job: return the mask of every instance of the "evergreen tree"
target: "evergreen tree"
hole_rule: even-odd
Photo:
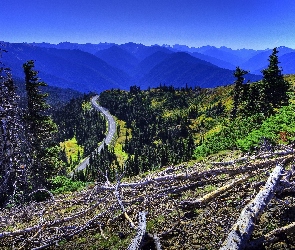
[[[249,72],[244,70],[243,70],[238,67],[236,67],[236,69],[234,73],[234,76],[238,79],[236,79],[234,88],[234,92],[233,101],[234,99],[233,108],[231,114],[232,118],[235,118],[238,112],[239,106],[243,98],[244,92],[244,90],[243,83],[245,79],[243,76]]]
[[[268,68],[262,70],[263,76],[262,85],[262,89],[260,99],[262,106],[262,111],[267,117],[274,113],[274,109],[275,109],[288,104],[289,98],[287,92],[290,87],[289,82],[283,78],[282,69],[278,66],[279,62],[277,53],[278,53],[277,48],[274,48],[272,53],[269,58],[269,63]]]
[[[42,93],[40,88],[47,85],[46,83],[40,81],[38,77],[38,72],[34,70],[34,61],[29,61],[23,65],[25,76],[25,80],[27,95],[27,112],[26,116],[27,130],[27,135],[30,143],[31,167],[30,171],[31,185],[34,189],[42,187],[46,184],[47,179],[55,172],[54,165],[55,160],[58,158],[56,150],[52,150],[53,136],[57,129],[55,124],[47,113],[50,106],[46,102],[47,94]]]

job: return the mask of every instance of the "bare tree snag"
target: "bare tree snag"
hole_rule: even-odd
[[[280,236],[284,234],[288,234],[295,233],[295,222],[280,228],[275,229],[267,234],[259,238],[252,241],[247,245],[246,249],[248,250],[252,250],[259,249],[259,246],[260,248],[262,244],[265,245],[269,245],[272,243],[274,243],[280,240]]]
[[[283,171],[283,164],[277,164],[272,173],[268,179],[264,187],[256,196],[242,211],[237,221],[233,226],[228,236],[220,250],[224,250],[233,249],[240,250],[245,248],[249,240],[254,229],[255,222],[269,202],[272,198]]]
[[[143,212],[139,212],[139,223],[136,236],[135,237],[132,241],[130,245],[129,245],[127,249],[130,250],[139,250],[140,248],[145,235],[146,229],[146,213],[144,210]]]
[[[187,208],[191,208],[200,207],[206,204],[221,194],[244,182],[245,181],[250,178],[251,175],[246,175],[246,176],[233,181],[232,182],[221,187],[207,194],[200,198],[193,201],[182,201],[180,204],[181,207],[185,209]]]

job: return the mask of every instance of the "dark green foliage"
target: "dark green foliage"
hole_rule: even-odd
[[[115,181],[117,175],[122,173],[123,170],[119,164],[117,160],[117,158],[112,148],[109,149],[107,145],[105,144],[103,148],[100,152],[101,153],[93,152],[91,155],[89,161],[89,165],[86,169],[85,174],[85,179],[88,181],[98,181],[105,182],[106,180],[105,176],[107,176],[110,182],[111,181]]]
[[[271,116],[264,121],[259,129],[254,129],[244,138],[239,139],[237,142],[238,147],[243,151],[247,151],[252,150],[260,144],[261,138],[264,138],[275,144],[280,143],[285,143],[285,144],[293,142],[295,139],[295,126],[294,128],[295,120],[295,105],[290,105],[281,108],[277,114]]]
[[[269,117],[270,115],[274,114],[276,109],[284,105],[288,105],[289,99],[288,93],[290,86],[289,82],[285,80],[282,73],[282,70],[279,66],[278,56],[277,55],[278,51],[275,47],[272,53],[269,58],[269,63],[268,68],[262,70],[263,76],[262,81],[257,82],[250,85],[245,85],[244,90],[242,102],[236,102],[237,96],[235,93],[234,98],[234,112],[238,107],[240,104],[241,115],[251,115],[259,113],[262,113],[265,117]]]
[[[263,103],[263,112],[267,117],[272,114],[273,114],[275,109],[288,104],[289,99],[287,93],[290,87],[289,83],[283,78],[282,71],[278,65],[279,63],[277,54],[278,52],[277,48],[274,48],[272,53],[269,59],[269,65],[267,69],[262,70],[263,76],[263,81],[262,79],[263,86],[263,90],[264,96],[261,96],[261,100]]]
[[[71,89],[67,89],[55,87],[47,85],[48,86],[41,86],[40,89],[43,92],[48,94],[46,101],[50,106],[49,113],[53,109],[57,109],[62,106],[65,105],[72,99],[81,97],[83,94],[77,91]],[[14,82],[17,88],[16,91],[17,95],[20,97],[19,104],[20,108],[21,108],[25,109],[27,105],[27,97],[25,83],[24,79],[15,77],[13,77]]]
[[[269,59],[269,64],[268,68],[262,71],[263,77],[262,81],[249,84],[243,84],[244,79],[243,77],[247,72],[237,67],[235,72],[236,80],[233,93],[233,106],[231,114],[232,120],[228,123],[223,125],[221,131],[210,136],[196,148],[195,153],[195,157],[204,156],[226,149],[240,149],[244,151],[252,150],[260,144],[262,137],[274,143],[283,142],[278,139],[283,136],[286,144],[293,139],[294,133],[292,126],[293,120],[293,106],[287,106],[289,102],[289,97],[288,92],[290,88],[290,83],[283,78],[282,71],[278,65],[279,63],[277,54],[278,52],[275,47],[272,54]],[[287,107],[283,108],[276,114],[277,109],[283,106]]]
[[[57,176],[55,177],[50,179],[50,187],[51,191],[55,194],[59,194],[64,193],[77,191],[84,188],[86,185],[86,183],[81,181],[75,181],[65,176]]]
[[[19,81],[19,85],[23,92],[26,90],[26,94],[22,93],[22,109],[19,108],[18,99],[16,95],[16,88],[9,69],[5,68],[1,62],[0,65],[0,140],[0,205],[13,205],[21,203],[32,198],[27,195],[38,188],[46,188],[48,184],[48,179],[58,173],[65,174],[64,152],[60,151],[59,142],[55,136],[58,128],[49,115],[50,111],[49,106],[46,101],[48,95],[43,93],[41,89],[47,86],[45,83],[40,81],[38,77],[38,72],[34,70],[34,61],[29,61],[23,65],[25,76],[25,81]],[[44,195],[35,193],[41,199]],[[89,126],[84,126],[90,131]],[[95,141],[97,138],[93,136]],[[25,86],[21,85],[22,82]]]
[[[104,146],[100,153],[94,152],[92,153],[89,161],[90,165],[86,170],[85,177],[87,181],[92,181],[97,180],[95,181],[105,182],[106,180],[105,176],[107,176],[110,181],[115,181],[116,179],[116,174],[121,174],[122,170],[112,149],[109,149],[107,145],[104,145]]]
[[[238,67],[237,67],[234,73],[234,75],[237,79],[236,78],[235,84],[233,98],[234,103],[233,104],[233,108],[231,114],[232,118],[235,118],[239,110],[238,109],[238,108],[244,99],[245,94],[246,90],[245,91],[246,87],[243,84],[245,79],[243,76],[249,72],[244,70],[243,70]]]

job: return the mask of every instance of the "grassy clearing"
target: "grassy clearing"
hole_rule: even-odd
[[[71,139],[60,143],[60,147],[65,150],[68,163],[80,161],[82,159],[78,159],[83,155],[84,151],[84,148],[79,145],[78,144],[76,139],[75,137]]]

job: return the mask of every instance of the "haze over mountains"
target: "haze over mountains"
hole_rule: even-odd
[[[211,46],[205,46],[198,48],[190,48],[184,45],[164,46],[146,46],[141,44],[129,43],[119,45],[111,43],[89,44],[61,43],[56,45],[47,43],[12,43],[2,42],[7,53],[3,53],[2,60],[6,67],[11,68],[13,76],[24,78],[22,64],[28,60],[35,60],[35,66],[39,73],[39,77],[50,85],[65,88],[69,88],[83,92],[95,91],[99,93],[104,90],[114,88],[128,89],[132,85],[137,85],[144,89],[165,84],[180,87],[188,86],[213,87],[230,84],[234,82],[233,70],[238,66],[246,70],[250,70],[250,74],[246,75],[246,80],[254,81],[261,79],[261,70],[268,66],[268,58],[271,53],[271,49],[257,51],[248,49],[234,50],[224,47],[218,48]],[[279,57],[284,74],[295,73],[295,50],[285,47],[279,47]]]

